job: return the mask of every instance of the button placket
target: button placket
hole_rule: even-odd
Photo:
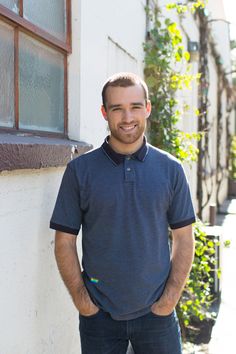
[[[129,156],[125,158],[124,163],[125,180],[126,182],[130,182],[134,181],[134,171],[133,162],[130,156]]]

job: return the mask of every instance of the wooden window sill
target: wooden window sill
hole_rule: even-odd
[[[2,133],[0,136],[0,171],[23,169],[36,169],[52,167],[64,166],[72,159],[92,149],[92,145],[82,142],[59,138],[41,137],[23,133],[13,134]]]

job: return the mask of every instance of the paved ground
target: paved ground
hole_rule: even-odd
[[[225,214],[218,215],[217,220],[219,226],[222,222],[223,240],[230,240],[231,244],[229,248],[223,248],[222,255],[222,298],[218,316],[215,326],[213,328],[212,337],[209,346],[209,354],[236,354],[236,348],[235,342],[236,336],[235,325],[236,311],[236,267],[236,198],[223,204],[221,211]]]

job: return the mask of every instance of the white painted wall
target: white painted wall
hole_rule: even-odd
[[[224,8],[223,0],[208,0],[209,16],[209,27],[211,28],[214,40],[216,41],[217,45],[216,47],[220,54],[222,58],[222,64],[227,73],[231,71],[231,57],[230,53],[229,32],[229,25],[226,21],[226,18]]]
[[[144,9],[145,1],[135,0],[122,0],[118,1],[102,0],[98,1],[86,0],[80,0],[80,45],[79,44],[80,62],[79,72],[80,78],[80,108],[78,112],[80,123],[79,138],[97,146],[101,144],[107,134],[107,126],[100,112],[102,87],[107,77],[116,72],[129,70],[138,73],[142,75],[143,61],[144,56],[142,45],[145,39],[146,17]]]
[[[0,304],[0,354],[66,354],[79,354],[78,320],[77,315],[58,273],[54,258],[54,232],[48,229],[50,215],[55,201],[55,197],[60,183],[63,168],[52,169],[16,171],[12,172],[4,172],[0,174],[0,223],[1,227],[0,270],[1,297]]]

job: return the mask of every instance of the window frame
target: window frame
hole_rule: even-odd
[[[19,14],[14,13],[13,11],[0,4],[0,20],[12,26],[14,30],[14,112],[14,127],[0,127],[0,132],[13,132],[20,133],[20,132],[33,135],[60,137],[68,137],[68,56],[72,51],[71,36],[72,38],[71,21],[71,0],[66,0],[66,38],[65,42],[50,34],[50,33],[27,20],[23,18],[23,6],[24,0],[19,0]],[[64,57],[64,131],[60,133],[47,131],[24,129],[19,129],[19,32],[22,32],[61,53]]]

